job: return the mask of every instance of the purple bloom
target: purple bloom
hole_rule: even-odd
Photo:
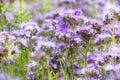
[[[6,80],[6,75],[5,75],[2,73],[0,73],[0,80]]]
[[[0,71],[0,80],[20,80],[20,78],[14,78],[8,75],[3,72]]]
[[[34,73],[32,72],[28,72],[27,75],[27,79],[29,80],[33,79],[31,80],[36,79],[36,77]]]
[[[114,70],[114,66],[109,64],[105,65],[105,68],[106,72],[113,71]]]
[[[41,15],[38,15],[36,16],[30,21],[35,22],[39,22],[41,19]]]
[[[74,68],[74,73],[79,75],[81,73],[81,69],[79,68]]]
[[[63,3],[64,2],[71,2],[76,3],[76,1],[74,0],[61,0],[59,1]]]
[[[57,64],[53,63],[50,63],[51,67],[54,67],[52,68],[57,69]]]
[[[81,35],[74,34],[71,39],[72,42],[74,43],[74,42],[78,44],[82,42],[82,38]]]
[[[24,23],[20,24],[19,28],[21,33],[21,30],[23,33],[24,31],[24,34],[22,33],[24,35],[27,37],[30,37],[35,35],[39,32],[39,28],[35,22],[27,22],[29,23]]]
[[[6,17],[8,21],[14,21],[14,17],[12,13],[10,12],[6,12]]]
[[[81,74],[85,75],[89,75],[86,77],[97,78],[101,78],[101,75],[99,71],[96,66],[97,65],[91,64],[87,64],[89,65],[85,68],[81,69]]]
[[[61,16],[67,18],[65,17],[69,17],[75,19],[77,21],[81,20],[79,19],[84,19],[85,17],[81,10],[79,9],[71,10],[73,9],[67,9],[69,10],[65,10],[65,12],[58,13],[61,15]]]
[[[107,39],[113,38],[111,37],[113,36],[109,33],[100,33],[102,34],[97,34],[94,39],[94,43],[97,44],[98,44],[103,41]]]
[[[96,57],[92,54],[91,53],[87,55],[87,59],[88,65],[90,63],[94,63],[96,59]]]
[[[59,55],[53,55],[55,56],[51,57],[50,62],[50,66],[54,69],[58,69],[60,65],[59,58],[61,58],[61,56]]]
[[[36,62],[32,60],[33,61],[29,61],[31,62],[27,65],[28,70],[29,70],[37,65],[37,62]]]
[[[93,34],[95,32],[91,25],[84,25],[79,28],[81,30],[79,30],[82,35],[82,33],[89,34]]]
[[[115,36],[115,38],[119,38],[120,36],[120,30],[116,30],[114,34]]]
[[[59,20],[57,25],[56,26],[57,31],[64,32],[69,32],[70,28],[71,28],[70,24],[64,21],[62,17],[59,17]]]
[[[44,17],[46,19],[55,19],[59,16],[59,12],[63,12],[64,10],[64,8],[57,8],[53,10],[52,11],[45,14]]]

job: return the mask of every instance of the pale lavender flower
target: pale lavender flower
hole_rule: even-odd
[[[81,73],[81,69],[79,68],[74,68],[74,73],[79,75]]]
[[[108,64],[104,66],[106,71],[113,71],[114,70],[114,66],[109,64]]]
[[[94,63],[96,59],[96,57],[91,53],[87,53],[87,59],[88,65],[90,63]]]
[[[115,38],[119,38],[120,36],[120,29],[119,29],[114,32]]]
[[[57,8],[53,10],[52,11],[45,14],[44,13],[44,18],[47,19],[55,19],[59,16],[59,12],[61,12],[65,10],[62,8]]]
[[[27,64],[28,71],[29,70],[37,65],[37,62],[32,60]]]
[[[20,78],[12,77],[8,75],[3,72],[0,71],[0,80],[20,80]]]
[[[71,2],[76,3],[76,1],[74,0],[60,0],[60,2]]]
[[[4,55],[5,52],[8,52],[8,49],[5,47],[0,46],[0,55]]]
[[[82,42],[83,42],[81,35],[74,34],[74,36],[72,36],[71,40],[74,44],[74,42],[78,44]]]
[[[87,74],[88,76],[86,77],[97,78],[101,78],[101,75],[99,71],[96,66],[97,65],[95,65],[91,63],[92,64],[87,64],[89,65],[85,68],[81,69],[81,76],[83,73],[83,75]]]
[[[58,13],[61,15],[59,16],[66,17],[64,18],[69,17],[75,19],[77,21],[81,20],[79,19],[84,19],[85,17],[82,11],[79,9],[71,10],[73,9],[70,9],[66,10],[63,12]]]
[[[7,20],[12,22],[13,20],[14,22],[14,17],[12,13],[10,12],[6,12],[6,16]]]
[[[51,67],[55,69],[57,69],[57,64],[53,63],[50,63]]]
[[[56,27],[55,25],[59,22],[56,20],[47,19],[47,21],[46,19],[42,26],[44,29],[48,29],[50,31],[54,31]]]
[[[30,37],[36,35],[39,32],[39,28],[35,22],[22,23],[22,24],[20,24],[19,29],[20,29],[20,31],[24,32],[24,34],[26,37]],[[23,34],[23,33],[22,34]]]
[[[8,39],[9,41],[10,35],[9,37],[10,34],[6,31],[2,31],[4,32],[0,32],[0,44],[4,44]]]
[[[39,23],[42,17],[41,15],[38,15],[36,16],[30,21],[35,22],[37,23],[38,21]]]
[[[83,33],[88,34],[94,34],[95,32],[92,26],[90,25],[84,25],[80,27],[79,30],[81,34],[85,34]]]
[[[2,73],[0,73],[0,80],[6,80],[6,75],[5,75]]]
[[[97,44],[98,44],[103,41],[107,39],[113,38],[111,37],[113,36],[109,33],[100,33],[102,34],[97,34],[94,39],[94,43]]]
[[[34,73],[32,72],[28,72],[26,77],[27,77],[28,80],[32,80],[37,78],[36,77]]]
[[[54,69],[58,69],[60,66],[59,58],[61,58],[61,56],[59,55],[55,55],[51,57],[50,62],[50,66]]]

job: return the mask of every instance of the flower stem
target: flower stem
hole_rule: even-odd
[[[19,0],[20,10],[20,22],[22,22],[22,2],[24,1],[20,0]]]
[[[22,2],[24,1],[20,0],[19,1],[20,7],[20,11],[22,11]]]
[[[68,59],[68,44],[66,42],[66,59]]]
[[[30,36],[29,38],[29,48],[32,53],[32,40]]]
[[[111,32],[112,34],[112,44],[115,44],[116,42],[114,34],[115,30],[114,27]]]

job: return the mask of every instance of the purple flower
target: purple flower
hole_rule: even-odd
[[[79,75],[81,73],[81,69],[79,68],[74,68],[74,73]]]
[[[51,67],[55,69],[57,69],[57,64],[53,63],[50,63]]]
[[[69,23],[65,22],[62,17],[59,17],[59,20],[57,25],[56,26],[57,31],[64,32],[69,32],[71,27]]]
[[[102,34],[97,34],[94,39],[94,43],[97,44],[98,44],[103,41],[107,39],[113,38],[111,37],[113,36],[109,33],[100,33]]]
[[[74,42],[77,44],[81,43],[83,41],[81,35],[75,34],[74,34],[71,39],[71,41],[74,45]]]
[[[91,53],[90,52],[87,56],[87,60],[88,64],[90,63],[94,63],[96,59],[96,57]]]
[[[59,12],[63,12],[64,10],[64,8],[57,8],[53,10],[52,11],[45,14],[44,17],[46,19],[55,19],[59,16]]]
[[[42,26],[42,28],[46,29],[44,30],[55,31],[56,25],[58,22],[57,20],[47,19],[46,19]]]
[[[21,33],[27,37],[30,37],[35,35],[39,32],[39,28],[35,22],[27,22],[29,23],[24,23],[20,24],[20,27],[19,25],[20,32],[24,32],[25,33]]]
[[[97,65],[91,64],[87,64],[89,65],[85,68],[81,69],[81,76],[82,74],[85,75],[89,75],[86,77],[97,78],[101,78],[101,75],[99,71],[96,66]]]
[[[6,80],[6,75],[5,75],[2,73],[0,73],[0,80]]]
[[[14,21],[14,17],[12,13],[10,12],[6,12],[6,17],[8,21]]]
[[[3,72],[0,71],[0,80],[20,80],[20,78],[15,78],[17,77],[14,78],[8,75]]]
[[[59,13],[61,17],[62,16],[64,18],[70,17],[71,18],[75,19],[77,21],[81,20],[79,19],[84,19],[85,17],[81,10],[79,9],[71,10],[73,9],[67,9],[69,10],[65,10],[64,12]]]
[[[79,30],[81,34],[85,34],[83,33],[88,34],[93,34],[95,32],[92,26],[90,25],[84,25],[80,27]]]
[[[114,34],[115,36],[115,38],[119,38],[120,36],[120,29],[118,30],[116,30]]]
[[[36,79],[36,77],[34,73],[32,72],[28,72],[27,75],[27,79],[29,80],[33,79],[31,80]]]
[[[50,62],[50,66],[54,69],[58,69],[60,66],[59,58],[61,58],[61,56],[59,55],[53,55],[55,56],[51,57]]]
[[[64,2],[71,2],[76,3],[76,1],[74,0],[61,0],[59,1],[63,3]]]
[[[113,71],[114,70],[114,66],[109,64],[105,65],[105,70],[108,71]]]
[[[39,15],[35,16],[31,21],[33,22],[37,22],[36,23],[40,21],[41,19],[41,15]]]
[[[36,62],[32,60],[31,62],[30,60],[30,64],[29,62],[27,66],[28,70],[29,70],[37,65],[37,62]]]
[[[10,37],[8,32],[6,31],[2,31],[4,32],[0,32],[0,44],[3,43],[4,45],[5,41],[9,40],[9,36]]]

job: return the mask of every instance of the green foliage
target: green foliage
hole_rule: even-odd
[[[50,0],[41,0],[43,8],[43,13],[47,12],[51,10],[51,7]],[[46,5],[47,5],[47,6],[46,7]]]
[[[21,11],[23,12],[17,11],[14,13],[15,22],[14,20],[15,25],[16,24],[18,24],[22,22],[26,22],[30,20],[31,18],[30,12],[29,14],[27,11]]]
[[[2,3],[0,3],[0,14],[2,11],[2,7],[3,7]]]
[[[21,80],[26,80],[26,73],[27,69],[26,68],[26,63],[27,65],[30,59],[28,52],[28,50],[29,49],[25,48],[20,52],[22,53],[17,53],[11,56],[8,56],[15,60],[13,65],[13,63],[7,63],[6,65],[2,64],[1,67],[2,65],[2,70],[12,76],[21,76]],[[3,68],[3,66],[4,66],[4,67]]]

